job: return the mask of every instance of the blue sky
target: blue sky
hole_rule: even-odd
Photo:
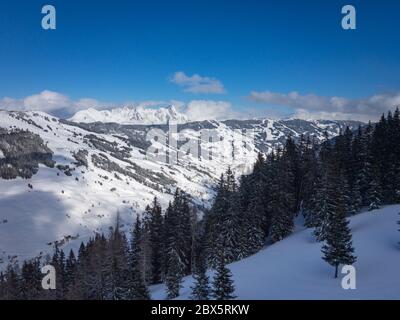
[[[209,103],[203,108],[212,108],[212,101],[226,102],[218,117],[263,115],[282,116],[324,117],[328,112],[332,117],[371,118],[400,101],[400,19],[400,3],[396,1],[324,1],[304,0],[248,1],[230,0],[108,1],[2,0],[0,4],[0,108],[29,108],[36,103],[46,104],[48,99],[59,100],[73,111],[93,101],[94,106],[119,105],[130,102],[178,100],[184,105],[197,100],[197,108],[202,108],[201,101]],[[46,4],[53,4],[57,11],[57,29],[44,31],[41,27],[41,7]],[[343,30],[341,26],[341,8],[348,3],[354,5],[357,13],[357,30]],[[86,104],[78,103],[83,98],[90,98]],[[53,111],[51,105],[45,111]]]

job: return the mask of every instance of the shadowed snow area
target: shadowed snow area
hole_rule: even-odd
[[[386,206],[381,209],[363,213],[351,218],[350,226],[352,230],[354,247],[358,260],[355,264],[356,270],[356,290],[344,290],[341,286],[342,274],[338,279],[334,279],[334,269],[321,258],[321,244],[315,242],[311,237],[312,229],[299,230],[282,241],[267,247],[260,252],[246,259],[229,265],[233,275],[238,299],[255,299],[259,300],[268,299],[400,299],[400,248],[397,244],[400,240],[400,235],[396,221],[399,220],[400,205]],[[184,287],[181,291],[180,299],[188,299],[191,292],[192,277],[187,277],[184,281]],[[165,299],[165,287],[162,285],[152,287],[152,299]]]

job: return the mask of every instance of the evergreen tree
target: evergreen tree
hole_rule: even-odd
[[[120,217],[117,213],[117,219],[115,227],[113,231],[111,232],[109,242],[109,254],[111,258],[111,282],[112,280],[111,292],[112,296],[110,297],[114,300],[125,300],[129,299],[130,295],[130,288],[128,287],[130,274],[129,269],[128,257],[129,253],[128,244],[125,234],[121,231],[120,226]]]
[[[196,265],[195,271],[193,275],[194,281],[195,279],[194,286],[190,289],[192,289],[191,299],[196,300],[209,300],[211,288],[210,290],[209,279],[207,275],[207,270],[205,258],[203,253],[200,253],[197,260]]]
[[[141,271],[141,261],[140,263],[141,255],[141,247],[140,245],[142,229],[141,222],[139,216],[137,216],[135,225],[133,231],[131,243],[131,267],[130,274],[131,272],[130,283],[130,297],[135,300],[149,300],[150,296],[149,292],[143,277],[143,273]]]
[[[207,257],[208,265],[214,267],[216,266],[218,253],[221,249],[222,243],[218,240],[220,236],[220,231],[222,227],[221,219],[230,208],[229,199],[230,194],[227,188],[226,180],[224,175],[221,175],[217,188],[216,193],[215,199],[212,207],[205,217],[206,246],[207,250]]]
[[[167,288],[167,299],[173,299],[179,296],[179,293],[182,286],[182,280],[185,266],[178,253],[176,249],[173,246],[168,254],[168,268],[165,280]]]
[[[161,257],[163,250],[163,223],[162,210],[157,199],[158,198],[154,198],[152,206],[150,209],[150,218],[149,225],[151,253],[152,282],[153,284],[157,284],[161,282],[162,272],[162,261]]]
[[[67,261],[66,259],[65,272],[65,288],[66,290],[65,292],[66,294],[73,285],[76,275],[77,267],[77,262],[73,251],[71,248]]]
[[[332,197],[332,193],[328,193],[328,176],[326,172],[319,182],[318,185],[315,196],[314,209],[313,207],[314,217],[312,223],[309,224],[315,228],[314,233],[316,240],[320,242],[325,240],[326,234],[326,229],[328,221],[328,215],[334,210],[334,206]]]
[[[271,186],[270,195],[271,199],[269,203],[271,212],[273,212],[270,233],[270,237],[273,243],[281,240],[287,236],[290,235],[294,227],[294,221],[293,223],[296,208],[294,178],[292,169],[290,171],[290,159],[284,151],[283,152],[276,161],[272,169],[273,173],[271,177]],[[291,141],[288,145],[291,146]]]
[[[19,294],[21,299],[30,300],[34,300],[40,298],[40,294],[42,293],[42,289],[41,285],[42,275],[40,269],[40,263],[38,259],[32,259],[34,260],[24,262],[21,271],[20,290]]]
[[[369,183],[366,195],[366,200],[370,211],[381,208],[380,207],[382,202],[382,193],[380,185],[377,182],[375,178],[372,178],[369,182]]]
[[[224,255],[225,254],[221,253],[216,270],[216,273],[213,280],[213,297],[217,300],[231,300],[237,298],[234,294],[235,289],[230,270],[226,267]]]
[[[326,241],[322,248],[323,255],[323,259],[331,265],[335,267],[335,279],[338,275],[338,268],[340,264],[352,265],[356,261],[356,257],[353,255],[354,249],[352,246],[352,238],[346,217],[346,203],[342,193],[340,190],[340,179],[331,181],[328,192],[331,197],[332,191],[336,192],[336,198],[330,197],[329,201],[330,205],[330,210],[328,210],[325,240]]]
[[[5,280],[3,292],[4,298],[6,300],[17,300],[21,298],[19,289],[20,287],[20,280],[16,266],[9,264],[6,269],[4,276]]]

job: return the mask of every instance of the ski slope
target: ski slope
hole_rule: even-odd
[[[400,247],[398,243],[400,239],[400,235],[396,221],[400,219],[400,205],[386,206],[381,209],[363,213],[351,218],[350,226],[353,234],[353,243],[358,260],[355,264],[356,272],[356,290],[344,290],[341,286],[341,280],[344,275],[339,275],[338,279],[334,279],[334,269],[321,258],[321,244],[315,242],[311,234],[311,229],[298,228],[294,234],[280,242],[267,247],[260,252],[244,260],[234,263],[229,266],[233,274],[238,299],[272,300],[291,299],[377,299],[400,299]],[[188,299],[191,292],[190,287],[193,281],[191,277],[186,277],[184,281],[179,299]],[[165,299],[165,285],[152,286],[152,299]]]

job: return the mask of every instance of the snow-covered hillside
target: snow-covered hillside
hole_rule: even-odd
[[[331,138],[347,125],[356,127],[358,122],[288,120],[276,121],[267,119],[257,120],[203,121],[182,124],[178,127],[180,142],[171,150],[175,152],[191,137],[201,141],[201,150],[209,150],[212,157],[206,160],[202,154],[198,157],[181,152],[177,163],[168,163],[148,158],[146,152],[151,143],[145,139],[151,129],[167,132],[167,125],[124,125],[116,123],[76,123],[59,119],[42,112],[14,112],[0,111],[0,133],[5,135],[22,130],[30,131],[16,140],[3,138],[0,144],[0,171],[4,176],[0,181],[0,266],[9,260],[31,257],[49,249],[54,241],[75,246],[98,231],[105,231],[112,224],[118,211],[127,227],[156,195],[165,209],[175,189],[180,187],[192,196],[193,203],[201,209],[210,205],[214,195],[213,187],[221,174],[230,166],[239,175],[250,171],[259,152],[268,152],[282,145],[289,135],[297,139],[303,134],[310,134],[322,140],[326,129]],[[218,138],[212,141],[203,139],[201,133],[203,129],[212,130]],[[34,175],[27,180],[21,177],[26,170]],[[14,180],[10,171],[20,176]],[[33,149],[22,150],[25,144]],[[160,146],[160,153],[167,151]],[[19,157],[23,157],[25,162],[20,162]],[[163,115],[159,120],[166,121]],[[49,165],[53,160],[54,166]]]
[[[269,299],[400,299],[400,248],[398,244],[400,236],[396,222],[399,218],[400,205],[386,206],[381,209],[363,213],[351,218],[350,226],[352,230],[355,253],[358,257],[358,261],[354,265],[356,269],[356,290],[344,290],[341,286],[341,277],[334,279],[334,269],[321,259],[321,244],[315,242],[311,234],[311,229],[298,228],[296,232],[287,238],[266,248],[260,252],[246,259],[229,265],[233,275],[238,299],[254,299],[258,300]],[[187,277],[184,281],[184,286],[181,292],[180,299],[188,299],[191,291],[192,277]],[[165,293],[164,284],[152,288],[152,299],[165,299]]]

